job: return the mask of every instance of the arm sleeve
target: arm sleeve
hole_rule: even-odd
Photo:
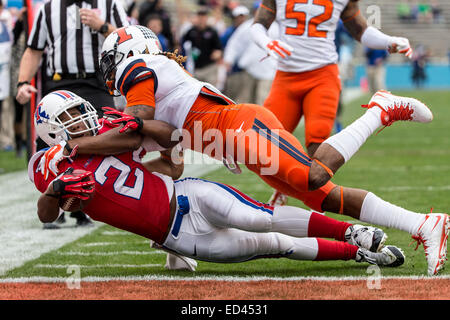
[[[42,5],[34,19],[33,25],[28,39],[27,46],[32,49],[39,50],[44,50],[46,45],[47,37],[48,32],[46,24],[45,10],[44,9],[45,5]]]
[[[126,96],[127,102],[127,107],[138,105],[145,105],[153,107],[155,106],[155,80],[152,76],[152,78],[147,79],[137,83],[130,88]]]

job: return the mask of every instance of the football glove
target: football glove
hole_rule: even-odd
[[[291,54],[294,50],[294,48],[287,44],[279,40],[273,40],[266,44],[266,51],[269,55],[277,60],[283,59],[291,55]]]
[[[391,37],[391,42],[388,48],[389,53],[397,53],[403,54],[410,59],[412,58],[413,51],[407,38],[399,37]]]
[[[57,196],[64,198],[70,198],[74,197],[83,200],[88,200],[89,198],[86,194],[93,193],[95,188],[95,182],[92,177],[92,172],[87,171],[80,175],[76,176],[72,174],[74,168],[68,168],[66,171],[53,180],[53,190]],[[83,181],[87,177],[91,177],[91,179],[87,181]]]
[[[116,126],[123,125],[123,128],[119,129],[119,133],[123,133],[129,129],[131,131],[135,131],[139,132],[142,128],[144,124],[142,118],[132,116],[119,111],[109,107],[103,107],[104,114],[108,116],[106,119],[107,124],[112,126]]]
[[[56,177],[59,172],[58,166],[59,162],[65,158],[70,158],[68,159],[74,158],[77,152],[78,146],[76,146],[72,149],[70,149],[66,141],[62,141],[54,146],[48,149],[41,158],[39,165],[39,170],[43,175],[46,181],[50,173]],[[64,151],[65,149],[69,152],[68,156],[64,155]]]

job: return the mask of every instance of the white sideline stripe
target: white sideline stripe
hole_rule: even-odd
[[[156,251],[125,251],[103,252],[81,252],[73,251],[63,252],[59,252],[55,253],[58,255],[65,256],[105,256],[126,255],[156,255],[165,254],[165,252],[161,251]]]
[[[0,174],[0,276],[10,270],[21,266],[28,261],[36,259],[48,252],[59,249],[66,244],[74,241],[92,232],[104,224],[95,221],[95,227],[83,228],[62,228],[58,230],[42,230],[42,224],[37,217],[37,203],[40,193],[29,180],[27,170],[4,174]],[[220,168],[221,164],[204,165],[204,161],[202,165],[192,165],[186,164],[183,176],[198,177]],[[192,158],[192,155],[188,149],[185,155]],[[70,226],[69,221],[74,219],[69,218],[65,225]],[[200,155],[194,155],[195,158]]]
[[[263,276],[247,277],[217,276],[209,275],[194,277],[160,276],[154,275],[148,276],[137,276],[115,277],[84,277],[79,280],[82,282],[96,282],[119,281],[213,281],[236,282],[272,281],[322,281],[326,282],[349,281],[373,281],[374,277],[357,276],[335,277],[318,277],[314,276],[298,277],[288,277],[284,278],[280,277],[265,277]],[[35,276],[31,277],[9,278],[0,279],[0,283],[23,283],[38,282],[42,283],[59,282],[66,282],[68,278],[66,277],[44,277]],[[438,276],[396,276],[380,277],[380,281],[389,280],[446,280],[450,279],[450,275],[442,275]]]
[[[122,245],[125,243],[121,242],[92,242],[90,243],[85,243],[77,244],[77,246],[82,247],[92,247],[105,246],[118,245]],[[126,242],[125,244],[129,245],[134,244],[149,244],[150,242],[150,240],[144,240],[142,241],[134,241]]]
[[[109,236],[128,235],[126,236],[133,235],[133,233],[126,231],[105,231],[101,232],[102,235]]]
[[[85,269],[100,268],[138,268],[145,267],[143,268],[152,267],[159,267],[163,265],[159,264],[143,264],[139,265],[123,264],[107,264],[89,265],[67,264],[62,265],[54,264],[37,264],[32,267],[37,268],[58,269],[66,269],[70,267],[77,267]]]

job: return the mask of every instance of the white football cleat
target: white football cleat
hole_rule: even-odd
[[[370,226],[356,225],[352,225],[345,231],[345,240],[350,244],[355,245],[361,248],[364,248],[372,252],[380,252],[384,245],[386,241],[387,237],[383,230]]]
[[[393,267],[397,267],[403,264],[405,259],[405,256],[403,252],[400,248],[393,246],[386,246],[379,252],[372,252],[364,248],[359,248],[356,255],[355,260],[357,262],[367,262],[371,264],[375,264],[380,266]]]
[[[288,201],[288,196],[284,194],[277,190],[275,190],[272,195],[268,202],[268,204],[275,207],[276,206],[283,206],[287,205]]]
[[[165,268],[169,270],[185,270],[195,272],[198,264],[196,260],[181,255],[153,241],[150,241],[150,248],[162,250],[168,253],[166,259]]]
[[[427,123],[433,121],[433,115],[430,109],[423,103],[416,99],[407,97],[396,96],[385,90],[378,90],[372,97],[368,105],[362,105],[366,108],[378,107],[382,109],[381,117],[381,121],[384,126],[389,126],[396,121],[410,121],[423,123]]]
[[[185,270],[193,272],[196,270],[197,265],[197,261],[191,258],[185,257],[186,256],[176,255],[171,253],[167,253],[165,268],[169,270]]]
[[[417,232],[411,237],[417,242],[416,251],[420,244],[423,244],[428,266],[428,275],[435,275],[444,268],[447,254],[447,242],[450,226],[450,220],[448,214],[427,214],[424,219]]]

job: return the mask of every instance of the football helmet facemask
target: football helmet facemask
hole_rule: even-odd
[[[100,126],[98,119],[98,115],[94,107],[88,101],[69,91],[65,90],[59,90],[47,94],[39,103],[36,109],[34,117],[34,122],[37,135],[46,143],[51,147],[62,141],[68,141],[74,136],[78,136],[87,132],[96,135]],[[72,116],[68,111],[72,108],[77,108],[81,114],[77,116]],[[73,131],[74,128],[80,128],[76,125],[83,123],[86,129]],[[63,114],[67,115],[63,123],[59,117]]]

